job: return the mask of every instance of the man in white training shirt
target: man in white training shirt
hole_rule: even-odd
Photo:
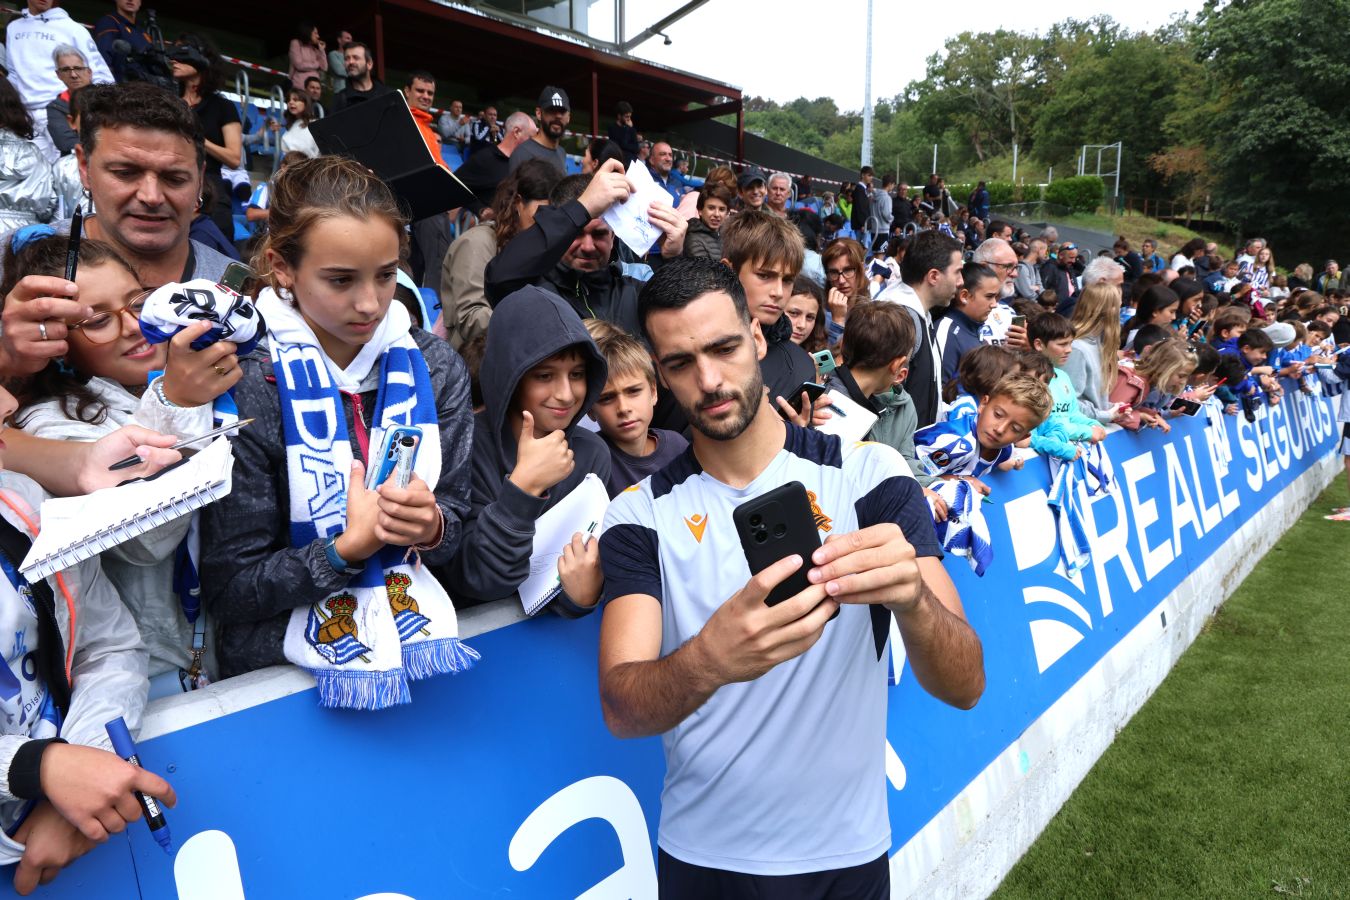
[[[984,689],[982,650],[942,564],[926,504],[902,457],[890,446],[866,442],[844,449],[838,438],[784,423],[765,398],[758,361],[767,347],[734,273],[712,260],[686,259],[663,266],[639,295],[639,318],[662,380],[691,423],[693,446],[663,469],[614,498],[600,546],[606,597],[599,666],[602,705],[609,728],[621,737],[661,734],[667,765],[658,835],[660,896],[665,900],[692,898],[888,898],[890,839],[885,787],[886,643],[894,614],[914,673],[927,691],[957,707],[972,707]],[[737,505],[792,480],[805,486],[824,545],[808,560],[787,556],[751,578],[731,516]],[[770,589],[806,565],[811,587],[771,608],[763,602]]]

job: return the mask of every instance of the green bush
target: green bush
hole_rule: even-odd
[[[1074,212],[1093,213],[1101,204],[1104,197],[1105,185],[1102,179],[1096,176],[1079,176],[1056,180],[1044,190],[1044,201],[1068,207]]]

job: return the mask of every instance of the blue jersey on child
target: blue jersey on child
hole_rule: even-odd
[[[986,460],[981,457],[981,449],[975,431],[975,422],[972,417],[937,423],[917,431],[914,437],[917,458],[927,474],[981,477],[1013,456],[1012,446],[1001,447],[993,460]]]

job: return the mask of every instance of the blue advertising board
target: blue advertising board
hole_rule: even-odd
[[[180,801],[168,815],[180,853],[169,859],[140,824],[72,865],[42,894],[53,898],[228,897],[235,878],[248,898],[489,897],[655,897],[654,837],[664,765],[658,740],[618,741],[604,727],[595,683],[599,616],[579,621],[544,619],[516,624],[472,639],[483,660],[471,673],[418,684],[413,704],[377,714],[320,710],[311,688],[142,741],[142,762],[173,781]],[[1092,560],[1078,575],[1068,576],[1061,562],[1055,522],[1045,502],[1050,479],[1046,460],[1031,459],[1023,471],[995,474],[986,515],[996,555],[981,579],[959,558],[947,558],[970,620],[984,642],[987,690],[977,707],[967,712],[945,706],[924,693],[906,668],[889,696],[888,787],[894,849],[905,844],[1170,593],[1282,490],[1335,449],[1338,428],[1329,400],[1293,392],[1254,422],[1216,415],[1174,420],[1173,432],[1114,433],[1105,442],[1118,487],[1085,505]]]

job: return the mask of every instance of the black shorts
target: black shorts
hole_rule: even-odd
[[[658,870],[659,900],[810,900],[890,900],[889,859],[885,853],[871,862],[848,868],[784,876],[753,875],[703,867],[680,861],[658,848]]]

